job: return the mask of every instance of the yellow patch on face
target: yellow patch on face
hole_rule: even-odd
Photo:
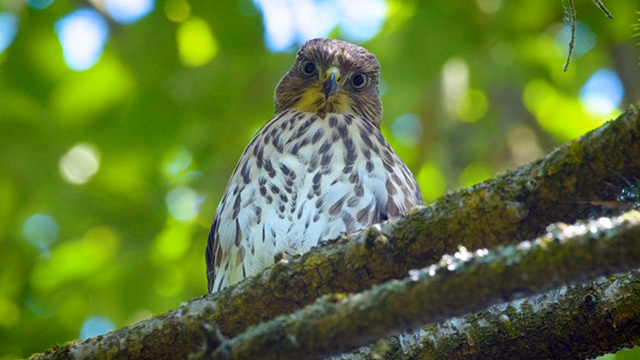
[[[347,92],[340,90],[334,95],[326,99],[324,94],[320,85],[316,84],[312,84],[305,90],[300,98],[292,107],[302,111],[316,113],[320,112],[329,113],[354,113],[351,109],[351,100]]]

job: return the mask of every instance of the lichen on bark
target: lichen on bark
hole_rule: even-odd
[[[571,223],[601,208],[594,201],[612,199],[625,185],[624,178],[632,179],[640,175],[640,116],[636,108],[631,108],[615,121],[610,122],[532,163],[499,175],[495,179],[446,194],[434,203],[411,211],[400,219],[331,241],[305,254],[279,263],[260,274],[222,292],[191,301],[181,308],[97,338],[61,345],[33,358],[50,359],[75,353],[94,358],[143,358],[151,359],[184,357],[196,351],[215,334],[230,338],[244,332],[248,326],[272,319],[279,315],[293,313],[326,294],[359,293],[390,280],[405,278],[409,270],[428,266],[439,261],[446,253],[454,253],[461,244],[471,251],[482,248],[493,249],[500,245],[512,244],[544,234],[548,224],[559,221]]]

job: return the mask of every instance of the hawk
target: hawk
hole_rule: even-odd
[[[303,44],[292,67],[284,76],[275,89],[275,115],[257,133],[244,151],[229,181],[212,222],[205,254],[209,292],[213,293],[258,273],[274,262],[274,255],[304,253],[323,240],[331,239],[401,215],[422,202],[420,190],[411,172],[386,141],[380,129],[383,110],[378,87],[380,66],[375,56],[364,48],[344,41],[323,38],[310,40]]]

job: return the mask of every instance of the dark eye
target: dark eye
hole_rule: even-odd
[[[302,73],[305,75],[310,76],[314,74],[316,70],[316,66],[315,65],[312,61],[306,60],[302,65]]]
[[[357,74],[352,77],[351,82],[352,84],[355,89],[360,89],[364,87],[366,85],[367,79],[365,74]]]

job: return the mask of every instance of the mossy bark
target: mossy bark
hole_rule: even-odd
[[[480,312],[451,319],[441,323],[429,325],[403,335],[386,340],[384,347],[364,348],[341,358],[372,359],[374,351],[379,358],[400,360],[407,359],[442,359],[455,360],[492,359],[584,359],[640,344],[640,271],[633,270],[629,272],[560,288],[549,292],[495,306]]]
[[[508,299],[517,299],[526,295],[540,293],[554,287],[640,267],[640,212],[633,211],[618,218],[600,220],[568,226],[561,226],[535,241],[500,247],[493,251],[484,250],[473,253],[461,251],[454,256],[445,257],[440,263],[420,270],[413,270],[408,278],[384,283],[364,292],[352,295],[334,294],[322,297],[313,304],[293,313],[256,326],[215,348],[202,351],[200,359],[322,359],[419,326],[480,310]],[[592,293],[590,298],[577,300],[586,302],[585,308],[575,313],[555,314],[553,319],[541,319],[547,329],[536,337],[522,339],[520,348],[495,349],[479,356],[494,359],[513,359],[515,353],[531,358],[541,354],[543,358],[565,358],[559,354],[570,356],[593,356],[609,351],[611,347],[603,347],[601,335],[591,336],[593,342],[555,343],[550,333],[566,330],[578,339],[589,339],[594,329],[584,327],[585,320],[596,307],[597,297]],[[601,292],[602,300],[610,300],[608,305],[627,304],[621,314],[614,308],[600,310],[609,312],[609,318],[600,319],[599,324],[607,324],[601,330],[619,341],[611,346],[640,341],[640,308],[629,304],[626,290],[606,296],[606,289]],[[487,333],[478,332],[470,334],[471,341],[483,341],[483,335],[506,328],[503,324],[498,326],[487,326]],[[510,324],[502,335],[507,339],[522,335]],[[622,316],[626,331],[616,331],[613,316]],[[506,312],[504,323],[510,322],[509,314],[520,320],[515,308]],[[524,311],[525,320],[532,320],[532,313]],[[548,340],[541,344],[536,344],[536,338]]]
[[[599,206],[592,202],[612,200],[626,184],[624,178],[632,179],[640,174],[640,115],[637,109],[631,108],[617,119],[557,149],[542,159],[500,175],[493,180],[447,194],[434,203],[414,210],[396,221],[374,226],[362,232],[339,238],[304,255],[281,261],[261,274],[216,294],[193,300],[178,309],[131,326],[88,341],[63,344],[33,358],[47,359],[76,354],[93,358],[180,358],[197,351],[212,331],[230,338],[245,331],[248,326],[272,319],[278,315],[292,313],[325,294],[358,293],[390,280],[404,278],[409,270],[424,267],[439,261],[444,254],[454,253],[460,244],[471,250],[515,243],[543,234],[547,225],[557,221],[571,222],[584,217]],[[216,325],[212,327],[202,326],[203,322]]]

